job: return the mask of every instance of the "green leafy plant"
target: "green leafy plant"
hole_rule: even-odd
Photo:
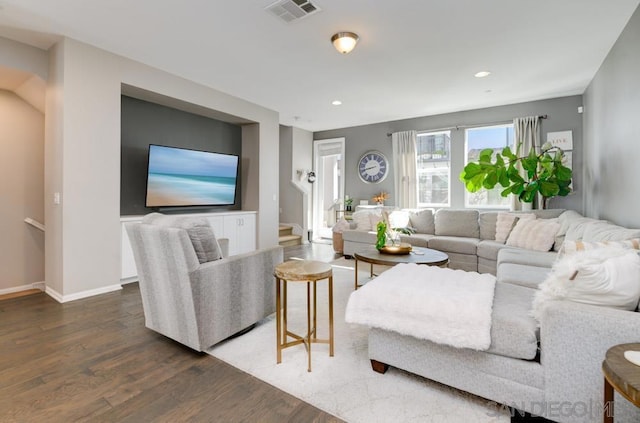
[[[379,221],[376,226],[377,232],[377,236],[376,249],[380,249],[384,247],[386,244],[386,240],[387,224],[383,221]]]
[[[351,206],[353,203],[353,197],[352,199],[349,195],[345,195],[344,202],[345,206]]]
[[[478,162],[471,162],[466,165],[460,175],[460,179],[470,193],[476,192],[483,188],[492,190],[498,183],[504,188],[501,192],[501,196],[506,197],[510,194],[516,195],[520,201],[529,203],[533,201],[538,193],[543,197],[544,207],[547,199],[556,196],[567,196],[571,191],[572,170],[561,163],[564,153],[560,148],[545,144],[538,154],[533,147],[526,156],[519,156],[521,143],[518,143],[514,154],[508,146],[494,156],[494,149],[483,149],[480,153]],[[525,174],[524,178],[520,173],[517,166],[519,162]]]

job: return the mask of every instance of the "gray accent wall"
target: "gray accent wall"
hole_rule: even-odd
[[[608,220],[621,225],[638,228],[640,224],[640,180],[639,176],[640,147],[640,6],[632,16],[584,94],[585,113],[584,118],[585,144],[585,210],[587,215]]]
[[[392,162],[392,153],[391,138],[388,133],[410,130],[427,131],[466,125],[486,125],[512,122],[514,118],[535,115],[547,115],[548,119],[542,120],[542,141],[546,141],[546,133],[569,130],[573,131],[573,154],[574,192],[570,196],[551,199],[548,208],[566,208],[582,212],[584,191],[582,176],[582,117],[577,108],[582,105],[582,96],[571,96],[558,98],[459,112],[394,121],[376,124],[325,131],[314,132],[314,140],[345,137],[346,193],[355,198],[355,205],[361,200],[367,200],[372,204],[371,197],[381,191],[389,192],[390,198],[384,204],[395,205],[393,169],[391,169],[387,178],[379,184],[368,184],[361,181],[357,173],[357,163],[362,154],[369,150],[380,150]],[[465,187],[457,178],[464,166],[465,130],[461,128],[451,130],[451,208],[464,208]]]
[[[149,213],[153,210],[145,207],[148,144],[154,144],[229,154],[241,155],[242,136],[240,126],[122,95],[121,104],[121,176],[120,207],[122,215],[137,215]],[[240,209],[240,189],[237,190],[235,206],[201,208],[192,208],[197,211]],[[173,208],[173,211],[186,212],[185,208]],[[239,174],[239,186],[242,186],[242,175]],[[163,212],[172,210],[163,208]]]

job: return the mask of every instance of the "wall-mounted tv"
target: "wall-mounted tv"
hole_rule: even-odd
[[[146,207],[205,206],[219,206],[235,204],[238,180],[238,169],[239,157],[234,155],[163,146],[151,144],[148,151],[148,164],[146,198]]]

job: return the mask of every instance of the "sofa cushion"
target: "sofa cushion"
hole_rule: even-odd
[[[348,241],[368,244],[375,245],[377,237],[376,232],[370,231],[350,230],[346,230],[342,232],[343,241]]]
[[[352,213],[352,221],[356,223],[356,229],[362,231],[368,231],[375,230],[375,227],[378,221],[382,219],[382,215],[380,211],[376,210],[360,210]]]
[[[429,248],[439,250],[445,252],[450,252],[463,254],[476,255],[477,251],[477,245],[479,244],[480,240],[476,238],[459,237],[449,236],[437,236],[437,235],[429,239]]]
[[[479,212],[476,210],[463,210],[439,209],[435,216],[435,234],[441,236],[452,236],[476,238],[480,238],[479,223]]]
[[[539,251],[550,251],[554,244],[556,235],[560,228],[557,218],[555,219],[519,219],[508,238],[506,244],[512,246]]]
[[[535,219],[536,215],[532,213],[518,213],[520,214],[503,212],[497,215],[495,235],[494,238],[497,242],[505,243],[517,223],[521,219]]]
[[[496,227],[498,212],[481,212],[479,215],[479,224],[480,238],[484,240],[494,240],[496,232]]]
[[[554,251],[559,251],[566,237],[566,234],[569,228],[573,223],[575,221],[579,219],[585,219],[582,215],[572,210],[567,210],[558,217],[558,221],[560,225],[560,229],[556,235],[556,239],[554,245]]]
[[[537,289],[539,285],[543,282],[551,271],[551,267],[541,267],[515,263],[503,263],[498,265],[496,275],[499,282],[511,284],[534,289]]]
[[[195,251],[197,257],[200,263],[204,263],[217,260],[223,257],[221,249],[217,241],[214,233],[207,219],[202,217],[174,216],[164,215],[160,213],[152,213],[147,215],[143,218],[142,223],[146,224],[183,229],[187,232]]]
[[[416,233],[411,235],[400,235],[401,242],[406,242],[413,246],[420,247],[428,248],[428,241],[436,235]]]
[[[492,315],[491,340],[491,345],[487,352],[504,356],[528,360],[534,359],[538,351],[538,335],[537,322],[530,314],[532,303],[536,290],[520,286],[497,282],[495,288],[495,292]]]
[[[574,241],[565,241],[561,249],[558,253],[560,257],[582,251],[586,251],[600,248],[615,247],[625,249],[629,249],[640,250],[640,238],[634,238],[632,239],[617,241],[584,241],[580,240]]]
[[[600,220],[584,217],[576,217],[569,220],[567,226],[565,234],[565,240],[575,240],[582,239],[585,231],[589,225],[600,222],[605,222]]]
[[[435,234],[435,223],[433,213],[431,209],[424,209],[422,210],[414,211],[410,213],[410,226],[415,229],[416,233],[429,234]]]
[[[498,264],[508,263],[512,263],[540,267],[550,269],[556,260],[557,258],[557,253],[553,252],[543,252],[533,251],[516,248],[506,248],[499,251],[498,258]]]
[[[585,241],[620,241],[640,237],[640,229],[629,229],[602,221],[598,221],[586,226],[582,238]]]
[[[508,248],[514,248],[505,245],[505,244],[492,240],[482,240],[477,246],[477,253],[478,257],[480,257],[496,261],[498,254],[501,249]]]

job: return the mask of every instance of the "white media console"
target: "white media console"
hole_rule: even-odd
[[[256,250],[256,211],[230,211],[228,212],[202,213],[189,214],[188,216],[195,216],[207,218],[217,238],[229,238],[229,255],[233,255]],[[126,223],[133,222],[140,222],[144,216],[122,216],[120,220],[121,222],[121,282],[130,282],[137,279],[137,271],[125,226]]]

